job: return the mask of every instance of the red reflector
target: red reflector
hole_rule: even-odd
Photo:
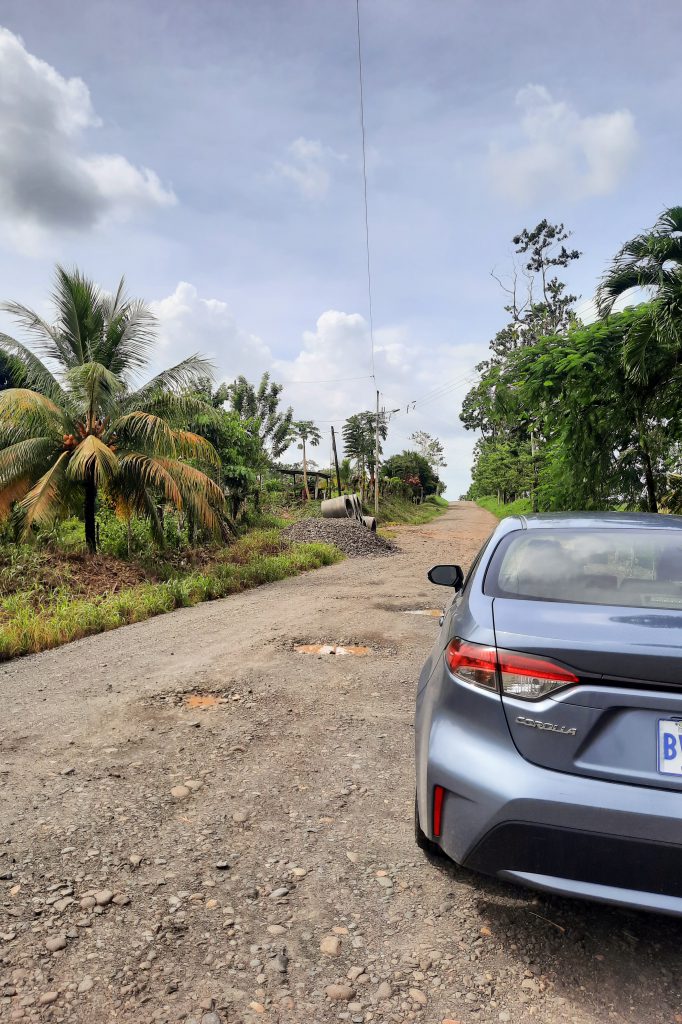
[[[433,800],[433,833],[434,837],[440,837],[441,833],[442,813],[442,809],[444,794],[444,787],[437,785],[434,787]]]

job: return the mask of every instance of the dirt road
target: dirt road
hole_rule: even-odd
[[[426,861],[412,842],[412,712],[417,671],[437,633],[437,619],[405,613],[437,606],[443,595],[425,581],[425,569],[437,560],[468,562],[494,524],[488,513],[460,502],[432,524],[398,531],[399,555],[347,561],[309,575],[142,623],[1,667],[0,1019],[82,1022],[316,1022],[526,1022],[682,1022],[679,955],[682,926],[675,921],[540,896]],[[298,653],[295,644],[343,643],[370,648],[362,657]]]

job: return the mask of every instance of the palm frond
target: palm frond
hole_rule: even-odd
[[[108,417],[117,410],[124,387],[123,381],[100,362],[89,362],[74,367],[67,372],[66,378],[70,386],[71,395],[88,422],[92,422],[96,418]]]
[[[58,315],[57,326],[62,342],[64,360],[68,365],[72,365],[97,361],[97,353],[104,331],[104,319],[102,309],[102,293],[93,281],[87,278],[76,269],[68,271],[60,265],[56,266],[56,281],[52,297]]]
[[[156,454],[174,457],[176,453],[175,432],[163,418],[148,412],[138,410],[122,415],[112,422],[106,436],[111,438],[115,433],[118,446],[127,447],[134,445],[140,446],[145,454]]]
[[[51,434],[58,435],[63,432],[63,427],[68,421],[61,409],[47,397],[37,392],[23,388],[11,388],[0,392],[0,437],[5,445],[36,435],[43,436]]]
[[[179,393],[159,389],[147,392],[143,390],[125,398],[122,404],[123,412],[142,411],[164,418],[171,426],[182,428],[188,421],[196,421],[200,416],[205,423],[217,423],[220,418],[220,412],[207,402],[205,398],[191,391]]]
[[[214,367],[211,361],[197,354],[194,354],[172,367],[158,374],[129,397],[129,402],[144,402],[146,398],[159,392],[169,392],[177,394],[186,391],[199,384],[203,377],[213,379]]]
[[[0,334],[0,350],[20,361],[25,373],[25,383],[35,390],[58,402],[63,401],[65,396],[62,387],[55,376],[31,350],[7,334]]]
[[[0,491],[11,485],[16,479],[25,477],[29,479],[34,479],[45,471],[49,459],[57,454],[58,448],[58,441],[53,437],[30,437],[16,442],[0,450]]]
[[[178,508],[182,508],[183,501],[181,491],[172,475],[168,472],[166,461],[155,457],[135,452],[128,452],[120,456],[119,462],[122,490],[129,492],[138,489],[153,488],[160,492],[164,497]]]
[[[149,352],[156,339],[156,318],[141,300],[126,300],[117,306],[113,305],[107,316],[106,328],[102,344],[101,360],[116,373],[125,376],[134,376],[149,362]]]
[[[220,456],[210,441],[198,434],[186,430],[178,429],[173,432],[178,456],[187,459],[194,459],[200,462],[216,467],[220,465]]]
[[[69,480],[84,481],[91,477],[99,485],[104,484],[108,481],[114,479],[119,469],[119,459],[113,451],[95,435],[90,434],[75,448],[69,460],[67,473]]]
[[[7,485],[0,489],[0,520],[6,520],[10,515],[14,504],[24,498],[30,487],[30,476],[24,476],[17,478]]]
[[[181,493],[184,507],[188,508],[203,527],[216,535],[222,531],[222,519],[220,514],[224,509],[225,501],[223,493],[218,485],[198,469],[177,461],[165,461],[165,467],[176,482]]]
[[[60,491],[64,478],[69,459],[69,453],[64,451],[47,471],[28,492],[21,501],[19,506],[23,517],[22,534],[26,537],[33,523],[42,524],[52,521],[58,512],[61,501]]]
[[[656,224],[655,229],[657,232],[669,234],[682,233],[682,206],[677,205],[666,209],[660,216]]]
[[[208,501],[214,506],[222,507],[224,503],[224,496],[222,490],[213,480],[200,470],[188,464],[176,460],[158,459],[159,463],[170,473],[182,489],[184,493],[205,494]]]
[[[58,329],[48,323],[33,310],[17,302],[6,302],[0,305],[0,309],[10,315],[18,324],[33,340],[37,352],[46,357],[69,366],[73,361],[73,356],[65,345]]]

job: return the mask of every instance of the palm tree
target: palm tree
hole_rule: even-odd
[[[615,302],[627,293],[643,289],[652,299],[633,322],[624,342],[624,363],[632,377],[644,383],[663,382],[675,368],[682,351],[682,205],[665,210],[651,230],[638,235],[623,246],[602,280],[597,295],[599,311],[604,318],[612,312]]]
[[[0,392],[0,515],[8,516],[15,502],[23,536],[35,525],[46,524],[82,500],[86,545],[92,553],[97,547],[95,516],[98,490],[102,488],[129,512],[135,511],[148,517],[157,536],[160,531],[159,502],[168,502],[187,511],[212,533],[221,530],[224,497],[218,485],[198,467],[217,463],[216,452],[207,440],[182,428],[188,416],[208,406],[188,390],[211,369],[206,360],[194,355],[137,387],[136,378],[145,367],[155,337],[153,316],[142,302],[126,297],[123,278],[112,297],[80,273],[57,267],[54,293],[55,319],[51,324],[18,302],[1,305],[32,338],[32,348],[0,333],[0,355],[11,357],[16,385]]]
[[[294,421],[291,425],[291,436],[295,439],[301,440],[298,447],[302,452],[304,487],[306,498],[310,501],[310,494],[308,486],[307,471],[307,462],[306,443],[309,442],[314,448],[321,442],[321,433],[313,421],[309,420],[304,421]]]

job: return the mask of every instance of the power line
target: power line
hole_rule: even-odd
[[[357,32],[360,112],[362,147],[362,159],[366,254],[368,301],[371,349],[371,377],[375,378],[373,319],[371,272],[367,188],[366,153],[366,141],[364,107],[363,74],[359,1],[356,0],[356,10]]]

